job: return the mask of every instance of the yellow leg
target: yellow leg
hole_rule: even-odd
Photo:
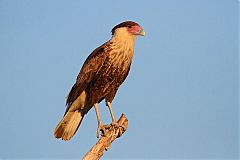
[[[113,112],[111,103],[109,102],[107,102],[107,105],[109,109],[111,116],[112,120],[112,124],[116,124],[116,120]]]
[[[95,103],[94,106],[96,113],[98,123],[98,127],[96,135],[98,139],[99,138],[99,134],[101,130],[103,132],[103,135],[106,131],[104,125],[102,123],[99,111],[98,104],[99,103]]]
[[[115,118],[112,108],[112,106],[110,102],[106,102],[107,105],[109,109],[111,115],[112,121],[112,125],[117,127],[121,126],[125,131],[126,129],[127,128],[123,125],[119,125]]]

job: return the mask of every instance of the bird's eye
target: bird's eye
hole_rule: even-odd
[[[126,27],[131,28],[133,27],[129,25]]]

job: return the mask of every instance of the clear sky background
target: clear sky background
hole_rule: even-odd
[[[237,0],[188,0],[124,1],[96,1],[90,0],[83,2],[79,0],[64,1],[60,0],[0,0],[0,108],[0,158],[81,158],[97,140],[96,136],[97,122],[94,110],[90,110],[75,136],[68,143],[55,139],[53,135],[53,130],[62,117],[65,111],[65,97],[74,83],[77,75],[83,63],[92,50],[111,38],[110,30],[117,24],[126,20],[132,20],[138,22],[145,29],[146,37],[139,37],[136,42],[135,53],[132,67],[129,76],[118,92],[113,104],[113,109],[117,118],[124,112],[129,120],[129,127],[126,133],[119,139],[113,143],[110,150],[104,154],[104,158],[130,158],[184,159],[189,158],[207,159],[216,158],[234,159],[238,157],[238,112],[238,9],[239,5]],[[107,108],[104,103],[100,103],[100,109],[104,123],[109,123],[111,119]]]

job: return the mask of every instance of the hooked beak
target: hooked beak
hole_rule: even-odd
[[[143,29],[141,29],[138,34],[138,35],[145,36],[145,33]]]

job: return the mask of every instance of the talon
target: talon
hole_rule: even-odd
[[[101,124],[99,124],[97,130],[96,137],[99,138],[100,130],[102,132],[101,136],[104,136],[106,133],[106,126]]]
[[[114,123],[113,121],[111,125],[117,128],[122,127],[124,131],[127,129],[123,124],[119,124],[119,123],[115,121]]]

